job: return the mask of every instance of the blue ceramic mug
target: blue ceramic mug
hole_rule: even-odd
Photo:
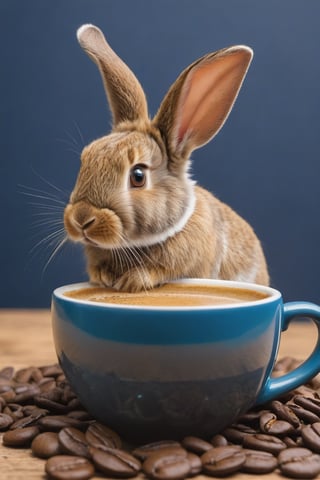
[[[52,322],[55,346],[62,369],[81,402],[95,418],[115,429],[127,439],[135,441],[150,441],[165,438],[180,438],[186,435],[212,436],[232,422],[251,407],[268,401],[306,382],[320,371],[320,339],[311,354],[298,368],[278,378],[272,378],[271,373],[276,360],[281,334],[296,316],[310,317],[320,330],[320,307],[311,303],[301,302],[283,303],[280,292],[271,288],[252,284],[214,280],[187,279],[178,282],[191,292],[202,286],[209,287],[214,295],[216,288],[245,289],[260,293],[261,299],[224,305],[188,306],[162,306],[130,305],[99,303],[67,297],[65,292],[90,287],[90,284],[77,284],[61,287],[54,291],[52,299]]]

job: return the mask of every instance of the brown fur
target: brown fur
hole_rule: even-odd
[[[70,238],[85,243],[89,277],[92,282],[130,291],[148,289],[170,280],[184,277],[233,279],[268,284],[267,267],[260,243],[250,226],[229,207],[218,200],[211,193],[193,184],[188,174],[190,152],[210,140],[222,126],[232,107],[251,59],[250,49],[243,47],[234,47],[204,56],[186,69],[170,89],[154,119],[148,120],[146,102],[141,86],[133,74],[107,44],[100,30],[92,26],[84,26],[78,32],[79,43],[100,68],[115,122],[112,133],[93,142],[84,149],[79,175],[64,216],[65,226]],[[141,187],[133,188],[130,178],[136,166],[146,174],[146,182]]]

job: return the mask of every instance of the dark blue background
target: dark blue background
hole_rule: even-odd
[[[57,286],[87,278],[81,248],[69,244],[45,267],[54,246],[54,231],[61,227],[63,204],[46,198],[31,197],[24,193],[52,197],[63,202],[67,199],[78,171],[80,151],[85,144],[109,131],[110,116],[98,70],[77,45],[75,31],[81,24],[91,22],[102,28],[112,46],[133,69],[147,92],[151,113],[154,114],[167,89],[183,68],[205,53],[233,44],[249,44],[255,50],[255,58],[234,109],[223,129],[211,143],[193,154],[193,171],[198,183],[209,189],[249,220],[262,240],[270,268],[272,284],[283,292],[285,300],[303,299],[320,302],[319,276],[320,272],[320,220],[319,210],[320,138],[319,134],[320,116],[320,2],[316,0],[134,0],[1,0],[0,7],[1,72],[0,76],[1,94],[0,108],[1,130],[0,196],[1,200],[1,275],[0,306],[5,307],[49,307],[51,291]],[[46,218],[51,224],[41,225]]]

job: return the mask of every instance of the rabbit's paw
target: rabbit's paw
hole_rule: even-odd
[[[133,269],[126,272],[114,282],[113,287],[118,290],[123,291],[132,292],[138,292],[148,290],[154,287],[155,285],[154,281],[153,281],[151,276],[148,272],[139,270],[133,270]]]
[[[113,285],[114,280],[110,273],[104,268],[100,266],[90,266],[88,270],[90,282],[94,284],[99,285],[110,287]]]

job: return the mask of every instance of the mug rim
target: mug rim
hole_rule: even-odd
[[[182,306],[169,306],[134,305],[111,303],[87,300],[80,299],[64,295],[65,292],[84,288],[94,288],[94,285],[88,282],[80,282],[61,286],[54,289],[52,296],[67,303],[77,304],[102,309],[116,309],[154,311],[182,311],[217,310],[229,310],[267,304],[282,298],[280,291],[268,286],[248,282],[213,279],[183,278],[167,282],[167,284],[190,284],[214,286],[225,286],[228,288],[237,288],[257,291],[266,294],[267,298],[242,302],[236,302],[231,304]]]

